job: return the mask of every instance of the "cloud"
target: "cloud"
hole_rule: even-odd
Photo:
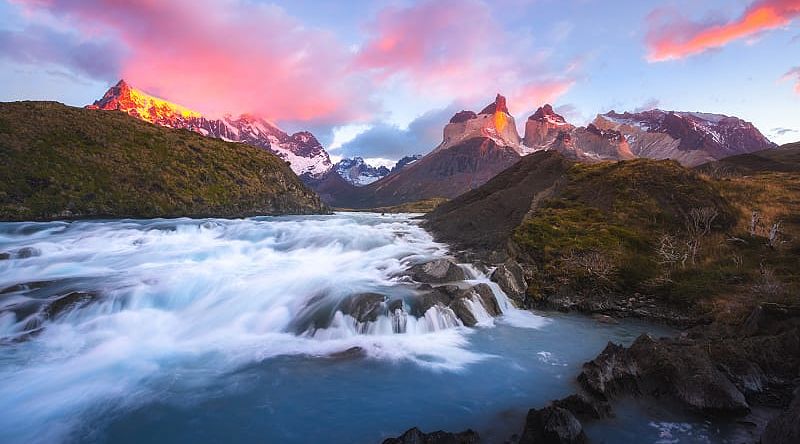
[[[786,128],[773,128],[771,132],[776,135],[778,136],[782,136],[787,134],[796,133],[800,132],[800,131],[794,129]]]
[[[800,66],[791,69],[784,74],[781,79],[783,81],[794,81],[795,83],[794,89],[796,94],[800,94]]]
[[[755,36],[761,33],[786,26],[800,15],[800,0],[756,0],[750,4],[740,16],[732,20],[697,22],[692,21],[676,11],[662,8],[652,11],[648,18],[648,31],[646,41],[648,52],[647,59],[651,62],[659,62],[680,59],[705,52],[709,50],[722,47],[734,41]]]
[[[364,88],[359,75],[348,70],[353,53],[329,32],[308,27],[278,7],[245,0],[178,0],[170,1],[132,0],[123,2],[110,0],[17,0],[28,13],[48,14],[69,24],[87,40],[96,36],[116,40],[119,50],[127,52],[118,69],[120,75],[137,87],[206,113],[253,112],[274,120],[298,120],[322,122],[341,122],[366,118],[370,91]],[[94,73],[114,82],[109,73]]]
[[[74,33],[63,32],[37,25],[31,25],[19,30],[0,30],[0,56],[27,65],[35,65],[39,64],[61,66],[89,78],[104,79],[115,76],[119,71],[121,54],[114,49],[112,42],[101,39],[86,39]]]
[[[634,109],[634,112],[640,112],[647,111],[659,108],[660,104],[660,100],[655,98],[650,98],[643,103],[639,106]]]
[[[368,39],[356,55],[355,68],[373,73],[378,81],[406,81],[417,93],[467,101],[484,100],[498,91],[509,97],[511,107],[517,106],[519,110],[528,110],[541,105],[543,101],[553,101],[568,91],[575,81],[563,73],[566,71],[549,65],[550,48],[537,49],[531,43],[509,33],[494,19],[492,9],[486,2],[478,0],[424,0],[407,7],[390,6],[381,11],[366,27]]]
[[[426,154],[441,142],[443,127],[456,112],[461,110],[461,106],[451,105],[445,108],[430,111],[412,121],[407,128],[400,128],[391,124],[380,123],[361,133],[333,153],[345,157],[362,156],[366,153],[373,157],[396,160],[408,155],[421,154]]]

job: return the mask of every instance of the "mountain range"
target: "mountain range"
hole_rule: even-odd
[[[641,158],[674,159],[686,166],[694,166],[736,155],[756,152],[776,147],[755,126],[736,117],[708,113],[653,110],[631,113],[610,112],[598,115],[586,126],[574,126],[548,104],[541,107],[525,121],[523,136],[519,135],[514,117],[510,114],[505,97],[499,94],[479,112],[464,110],[456,113],[444,127],[440,144],[426,155],[401,159],[393,169],[368,165],[362,158],[343,159],[334,166],[327,152],[310,132],[302,131],[290,135],[266,120],[247,114],[211,119],[184,107],[144,93],[122,80],[88,108],[123,111],[135,117],[158,125],[191,130],[206,136],[244,143],[268,150],[288,162],[295,173],[330,205],[343,208],[372,208],[434,198],[453,198],[480,186],[527,155],[542,150],[556,151],[569,159],[586,162]]]

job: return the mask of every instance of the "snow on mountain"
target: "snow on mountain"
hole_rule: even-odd
[[[147,94],[128,85],[124,80],[120,80],[117,84],[109,89],[101,99],[88,106],[89,109],[118,110],[145,121],[166,127],[186,129],[211,137],[218,138],[228,141],[244,143],[262,148],[272,152],[289,163],[291,168],[298,176],[316,178],[322,176],[333,168],[328,154],[316,138],[310,133],[304,131],[289,135],[267,120],[255,116],[244,114],[237,117],[227,115],[219,119],[210,119],[184,107]]]
[[[348,182],[356,186],[363,186],[374,182],[388,175],[391,171],[385,166],[379,166],[377,167],[367,164],[362,157],[351,158],[345,158],[335,164],[336,172],[344,179]]]

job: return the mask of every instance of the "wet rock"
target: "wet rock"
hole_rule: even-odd
[[[99,296],[97,293],[90,292],[74,291],[60,297],[47,305],[42,312],[45,318],[50,319],[56,318],[70,310],[84,306],[97,300]]]
[[[362,293],[349,296],[344,299],[339,307],[343,314],[347,314],[353,317],[359,322],[375,322],[380,315],[385,313],[385,308],[384,303],[387,298],[383,295],[375,293]]]
[[[366,357],[366,352],[362,347],[354,346],[342,351],[330,354],[328,357],[329,359],[338,360],[347,360],[360,359]]]
[[[610,343],[597,358],[584,364],[579,380],[583,386],[593,394],[605,398],[609,398],[620,392],[631,392],[637,394],[653,396],[671,396],[693,409],[713,413],[742,414],[749,411],[749,406],[742,392],[721,372],[710,358],[706,348],[698,345],[680,345],[656,341],[647,335],[641,335],[628,349],[616,344]]]
[[[476,294],[477,294],[482,304],[488,313],[492,316],[498,316],[502,314],[502,312],[493,291],[489,285],[482,283],[472,287],[471,290]]]
[[[527,285],[524,278],[524,272],[521,266],[516,262],[510,259],[496,268],[490,277],[492,281],[498,284],[503,291],[510,298],[520,307],[524,307],[526,303],[526,295]]]
[[[477,320],[472,312],[467,299],[462,297],[456,299],[450,303],[449,307],[456,315],[462,322],[465,326],[469,327],[473,327],[477,324]]]
[[[11,258],[11,254],[6,252],[0,252],[0,260],[8,260]]]
[[[553,406],[549,406],[539,410],[531,409],[528,414],[523,432],[519,440],[519,444],[578,444],[587,442],[587,438],[582,428],[580,421],[568,410],[560,407]]]
[[[481,441],[476,431],[468,430],[458,433],[452,433],[441,431],[432,432],[427,434],[416,428],[412,428],[398,437],[384,440],[382,444],[475,444]]]
[[[793,444],[800,443],[800,389],[796,390],[794,399],[787,410],[770,421],[767,425],[761,438],[761,444]]]
[[[422,294],[415,299],[411,307],[413,315],[417,317],[423,316],[428,309],[438,304],[444,307],[449,306],[454,297],[449,294],[443,289],[438,287],[424,290]]]
[[[460,281],[465,280],[466,276],[463,270],[455,263],[452,260],[444,258],[413,266],[409,269],[409,273],[415,281],[423,283],[440,283]]]
[[[569,396],[560,400],[553,401],[551,405],[568,410],[577,417],[584,420],[589,419],[597,419],[606,418],[612,416],[612,412],[610,404],[606,401],[597,399],[582,393],[578,393]]]

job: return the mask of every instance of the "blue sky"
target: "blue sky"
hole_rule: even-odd
[[[583,125],[599,113],[653,108],[721,113],[748,119],[778,144],[800,140],[800,75],[791,71],[800,65],[800,0],[708,1],[667,0],[663,1],[530,0],[322,1],[177,0],[166,5],[150,0],[133,0],[125,6],[101,0],[48,0],[43,2],[0,0],[0,100],[54,100],[78,107],[92,102],[121,77],[149,92],[210,114],[252,112],[263,115],[289,130],[310,129],[336,154],[389,159],[430,150],[438,141],[442,125],[460,108],[477,110],[499,93],[509,96],[509,105],[519,124],[543,102],[550,102],[572,122]]]

